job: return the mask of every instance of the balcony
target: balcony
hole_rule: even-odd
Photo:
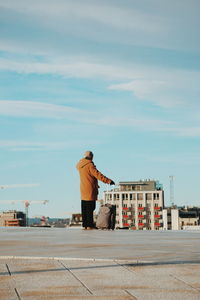
[[[161,208],[162,207],[159,207],[155,206],[154,209],[155,210],[159,211]]]
[[[139,220],[140,219],[144,219],[144,215],[138,215]]]
[[[125,227],[129,227],[129,224],[127,223],[123,223],[124,228]]]
[[[127,215],[123,215],[123,218],[128,218],[130,216]]]
[[[160,219],[161,216],[159,214],[155,214],[154,217],[156,219]]]
[[[159,222],[155,222],[154,225],[158,227],[162,226],[161,225]]]
[[[138,210],[143,211],[144,211],[144,207],[138,207]]]
[[[126,211],[130,210],[129,209],[128,207],[123,207],[122,209]]]
[[[138,222],[138,226],[143,227],[145,224],[141,222]]]

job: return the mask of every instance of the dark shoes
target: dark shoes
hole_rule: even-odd
[[[99,228],[93,227],[87,227],[87,230],[92,230],[97,229]]]
[[[81,229],[86,230],[92,230],[97,229],[99,228],[93,227],[84,227]]]

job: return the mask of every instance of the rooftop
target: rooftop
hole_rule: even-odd
[[[87,231],[76,228],[59,229],[55,228],[0,228],[0,283],[0,300],[23,299],[33,300],[42,299],[117,299],[121,300],[130,299],[146,300],[169,299],[200,299],[200,259],[199,250],[200,246],[199,231],[130,231],[126,230],[104,231],[99,230]]]

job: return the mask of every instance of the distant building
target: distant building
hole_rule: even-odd
[[[29,226],[34,227],[43,227],[41,226],[48,227],[52,227],[65,228],[69,226],[70,222],[70,218],[55,218],[36,216],[38,217],[33,218],[29,218]]]
[[[163,229],[163,219],[162,212],[164,205],[164,192],[162,186],[158,181],[151,180],[139,181],[128,181],[119,183],[119,187],[109,191],[105,191],[103,197],[103,203],[108,203],[116,205],[116,228],[127,228],[139,230],[159,230]]]
[[[200,207],[180,207],[172,206],[174,207],[169,207],[164,209],[163,212],[163,229],[168,230],[177,230],[194,228],[200,225]]]
[[[175,207],[169,207],[164,209],[163,210],[163,229],[166,230],[179,230],[179,210]]]
[[[1,212],[0,215],[0,226],[26,226],[26,216],[23,212],[19,211],[12,210],[14,211]]]
[[[82,224],[82,214],[78,213],[76,213],[72,214],[72,216],[71,221],[69,226],[71,227],[72,226],[81,226]]]

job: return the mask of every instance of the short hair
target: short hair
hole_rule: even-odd
[[[86,151],[84,155],[84,158],[93,158],[93,153],[90,151]]]

